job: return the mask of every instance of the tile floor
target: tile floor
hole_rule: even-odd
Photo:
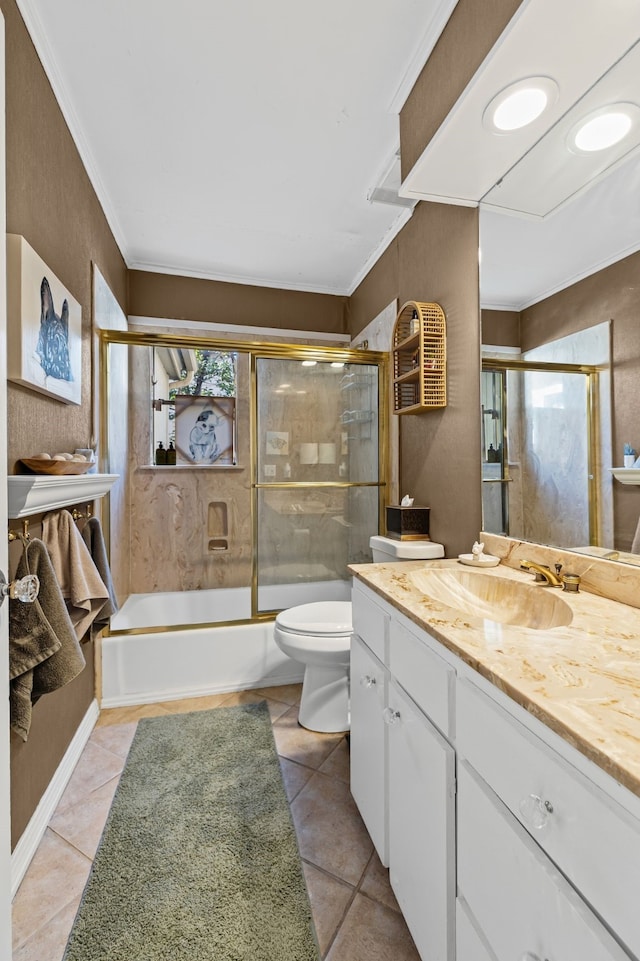
[[[293,685],[103,711],[13,902],[13,961],[57,961],[61,959],[100,836],[137,723],[141,717],[205,709],[267,698],[286,789],[296,830],[322,958],[328,961],[420,961],[389,884],[388,873],[379,862],[350,794],[348,744],[344,735],[311,734],[297,723],[300,686]]]

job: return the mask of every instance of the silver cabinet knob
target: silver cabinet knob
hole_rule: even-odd
[[[360,685],[365,688],[370,688],[376,685],[376,677],[369,675],[362,675],[360,678]]]
[[[32,603],[37,598],[40,586],[38,577],[35,575],[29,575],[11,582],[7,582],[3,572],[0,571],[0,607],[6,597],[18,600],[24,603]]]

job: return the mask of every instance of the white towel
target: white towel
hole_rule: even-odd
[[[55,572],[73,624],[79,639],[83,638],[93,622],[109,600],[109,592],[99,574],[88,549],[69,511],[62,510],[46,514],[42,523],[42,538],[49,552]]]

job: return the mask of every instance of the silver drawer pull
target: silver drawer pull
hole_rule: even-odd
[[[386,707],[383,712],[383,716],[384,722],[388,725],[392,725],[396,724],[400,722],[401,718],[400,712],[390,707]]]
[[[524,819],[534,828],[539,830],[545,827],[549,821],[549,817],[553,812],[553,804],[548,800],[546,800],[535,794],[531,794],[520,802],[519,807],[521,813]]]
[[[24,603],[33,603],[38,595],[40,583],[37,575],[27,575],[20,579],[7,583],[4,574],[0,571],[0,607],[7,596],[13,600],[18,600]]]
[[[361,675],[359,685],[365,688],[370,688],[376,685],[376,677],[369,675]]]

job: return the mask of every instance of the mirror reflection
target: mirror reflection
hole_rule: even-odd
[[[579,416],[572,400],[579,377],[567,374],[562,382],[531,373],[515,372],[483,376],[482,405],[484,522],[487,529],[550,545],[580,550],[640,565],[640,485],[611,468],[623,468],[625,445],[640,451],[640,284],[640,160],[636,146],[622,159],[603,166],[598,180],[541,217],[521,216],[513,208],[508,215],[496,207],[502,186],[495,186],[481,203],[480,224],[483,363],[489,358],[592,365],[598,369],[598,388],[591,402],[584,395]],[[556,169],[551,151],[544,153],[544,137],[537,149],[537,161],[551,178]],[[517,208],[517,185],[527,182],[521,169],[509,187],[509,204]],[[587,435],[576,420],[594,418],[595,440],[576,442]],[[503,412],[498,402],[506,392],[509,404]]]

